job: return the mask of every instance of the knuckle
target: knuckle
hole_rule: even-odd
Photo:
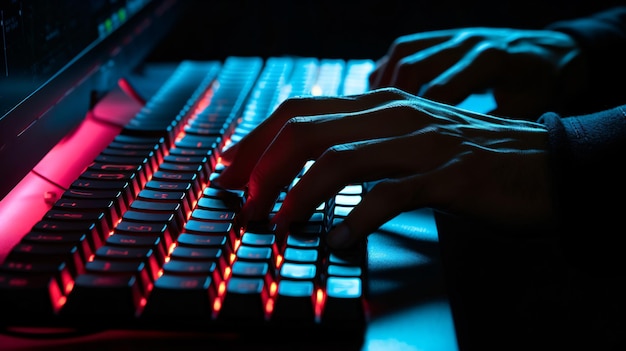
[[[389,107],[395,116],[398,116],[395,118],[407,117],[411,117],[413,114],[417,109],[413,104],[407,101],[399,101],[389,105]]]
[[[373,91],[372,94],[373,96],[381,101],[390,101],[405,100],[409,98],[408,94],[400,89],[393,87],[384,87],[386,88],[381,88]]]
[[[488,33],[488,29],[479,27],[475,28],[471,28],[464,30],[458,31],[454,37],[454,41],[459,44],[464,43],[476,43],[484,40]]]
[[[313,117],[305,117],[299,116],[297,117],[293,117],[287,120],[282,129],[280,133],[282,136],[286,136],[293,139],[298,140],[308,134],[308,130],[313,122]]]
[[[297,111],[301,111],[309,99],[305,97],[295,96],[297,97],[291,97],[281,102],[277,108],[277,113],[284,114],[296,114]]]
[[[354,145],[347,143],[349,144],[342,144],[334,145],[330,147],[320,156],[316,162],[320,164],[320,165],[329,169],[337,169],[342,166],[346,164],[346,160],[349,160],[352,156],[356,149],[355,149]]]
[[[476,59],[488,59],[497,58],[501,56],[505,53],[504,48],[499,45],[492,43],[481,43],[476,49]]]

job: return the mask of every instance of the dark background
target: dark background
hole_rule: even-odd
[[[153,53],[150,60],[213,59],[221,59],[231,55],[254,56],[292,55],[337,58],[378,58],[383,55],[395,37],[420,31],[469,26],[541,28],[553,21],[581,16],[625,1],[609,0],[594,1],[560,0],[498,1],[492,0],[441,0],[423,1],[384,0],[356,1],[324,0],[219,1],[188,0],[188,8],[181,22]]]

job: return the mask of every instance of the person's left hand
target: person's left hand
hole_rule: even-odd
[[[370,88],[395,87],[432,100],[456,105],[472,94],[490,91],[495,99],[497,106],[490,114],[502,116],[535,120],[541,112],[565,106],[577,97],[586,77],[581,50],[575,40],[565,33],[549,30],[528,30],[508,28],[459,28],[424,32],[399,37],[392,43],[387,54],[378,60],[376,68],[369,77]]]

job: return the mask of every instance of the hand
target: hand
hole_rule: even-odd
[[[226,188],[248,188],[248,199],[239,216],[244,221],[266,219],[280,190],[294,178],[308,160],[317,160],[287,195],[280,210],[273,218],[279,237],[285,233],[290,223],[308,219],[318,205],[348,184],[377,181],[375,185],[339,226],[328,235],[329,245],[339,248],[350,245],[403,211],[426,207],[442,211],[509,223],[531,223],[546,220],[552,209],[548,178],[547,131],[544,126],[529,121],[505,119],[471,112],[411,95],[394,88],[386,88],[355,96],[296,98],[286,100],[259,126],[222,155],[222,161],[228,166],[214,182]]]
[[[534,119],[542,112],[565,105],[574,98],[586,79],[579,49],[573,39],[564,33],[546,30],[525,30],[490,28],[466,28],[426,32],[399,37],[392,45],[388,53],[377,62],[377,67],[370,76],[370,89],[392,86],[429,99],[456,105],[472,94],[491,89],[498,107],[489,114],[519,118]]]

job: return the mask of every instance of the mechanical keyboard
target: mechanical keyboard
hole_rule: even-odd
[[[208,332],[257,331],[279,327],[298,332],[362,333],[367,320],[367,245],[365,241],[351,250],[334,252],[325,246],[325,234],[357,205],[365,191],[362,184],[351,184],[320,205],[308,221],[294,225],[285,240],[277,241],[271,227],[263,222],[240,227],[236,215],[246,200],[246,190],[222,189],[212,185],[212,180],[224,167],[220,162],[220,152],[231,143],[236,142],[254,128],[284,100],[295,95],[346,95],[364,92],[373,63],[367,60],[351,60],[281,57],[230,57],[223,61],[183,61],[114,139],[93,161],[10,252],[0,267],[0,325],[5,331],[11,328],[136,329],[179,330]],[[277,200],[274,211],[278,209],[290,185]]]

